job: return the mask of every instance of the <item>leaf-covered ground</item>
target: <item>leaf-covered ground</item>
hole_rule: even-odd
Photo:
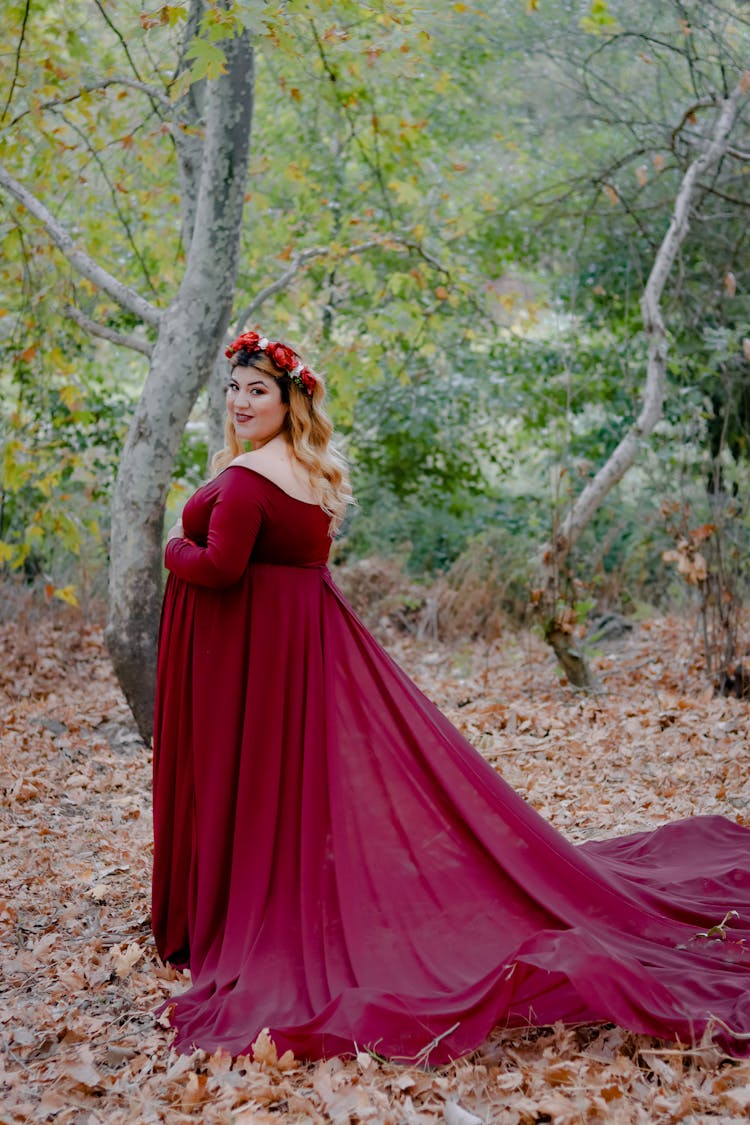
[[[149,754],[138,738],[104,653],[100,629],[81,623],[72,610],[69,617],[27,619],[0,628],[1,821],[0,1122],[43,1121],[80,1125],[194,1121],[265,1125],[279,1122],[508,1123],[745,1122],[750,1108],[750,1062],[732,1062],[707,1043],[688,1049],[605,1027],[497,1033],[475,1056],[434,1071],[392,1066],[367,1055],[306,1065],[275,1057],[274,1046],[261,1037],[253,1058],[176,1056],[152,1014],[161,1000],[184,987],[184,979],[157,962],[148,926],[150,850]],[[584,698],[559,685],[547,651],[533,637],[508,635],[501,643],[450,650],[399,640],[391,646],[398,660],[517,789],[572,840],[651,827],[677,816],[718,812],[750,824],[747,701],[716,699],[707,688],[690,623],[672,619],[648,621],[596,659],[604,691]]]

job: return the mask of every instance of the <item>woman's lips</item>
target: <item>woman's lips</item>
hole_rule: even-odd
[[[240,413],[235,413],[235,421],[241,424],[248,422],[253,420],[253,416],[248,415]]]

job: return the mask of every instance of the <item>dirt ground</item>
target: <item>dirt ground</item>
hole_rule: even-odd
[[[192,1121],[266,1125],[284,1122],[503,1123],[746,1122],[750,1113],[750,1061],[733,1062],[707,1041],[696,1045],[664,1043],[608,1026],[497,1033],[474,1055],[433,1071],[393,1065],[368,1054],[311,1064],[276,1058],[274,1045],[261,1035],[250,1058],[176,1056],[153,1014],[160,1002],[185,986],[185,979],[157,960],[149,931],[150,813],[150,754],[137,735],[106,658],[100,629],[64,608],[0,627],[0,831],[2,839],[0,897],[0,1122],[43,1121],[80,1125]],[[487,758],[551,823],[574,840],[653,827],[675,817],[716,812],[750,825],[749,702],[715,697],[707,685],[691,622],[666,618],[646,621],[595,657],[602,693],[582,697],[560,682],[548,652],[534,636],[509,634],[491,646],[476,644],[450,649],[395,637],[392,654]]]

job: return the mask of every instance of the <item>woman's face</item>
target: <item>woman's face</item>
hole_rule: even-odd
[[[288,404],[282,402],[280,388],[275,378],[253,367],[235,366],[231,374],[227,392],[227,409],[239,440],[251,442],[254,449],[263,445],[283,429],[288,411]]]

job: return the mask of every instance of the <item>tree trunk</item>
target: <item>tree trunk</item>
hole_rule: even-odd
[[[251,130],[253,91],[253,58],[248,32],[225,43],[226,74],[207,84],[205,107],[206,125],[200,177],[185,272],[177,295],[161,317],[149,373],[126,440],[113,497],[110,576],[110,601],[106,640],[115,670],[142,735],[148,740],[152,733],[157,631],[161,593],[163,515],[172,467],[189,413],[217,358],[230,317],[234,293]],[[192,204],[183,209],[190,217]]]
[[[564,673],[570,683],[575,687],[585,690],[594,690],[598,684],[590,669],[584,653],[577,645],[571,632],[560,627],[554,620],[549,623],[545,631],[545,639],[552,648]]]

